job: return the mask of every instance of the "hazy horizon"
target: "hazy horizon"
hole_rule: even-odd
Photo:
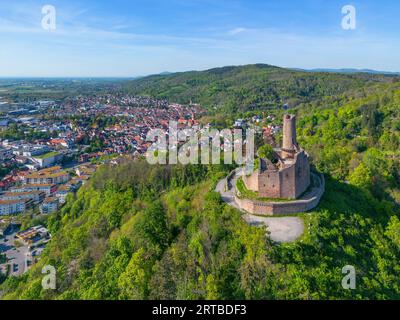
[[[132,80],[145,77],[156,75],[171,74],[189,72],[200,72],[215,69],[227,67],[238,67],[250,65],[255,65],[259,64],[270,65],[265,63],[250,63],[252,64],[217,66],[205,69],[199,70],[191,69],[193,70],[173,71],[163,71],[156,73],[146,74],[142,75],[122,76],[84,76],[86,75],[78,76],[0,76],[0,79],[67,79],[83,79],[87,80],[92,79],[119,80]],[[316,72],[349,73],[373,73],[385,75],[400,75],[400,71],[392,71],[378,70],[366,68],[324,68],[324,67],[312,69],[307,69],[292,67],[286,67],[271,65],[271,66],[285,69],[297,71]]]

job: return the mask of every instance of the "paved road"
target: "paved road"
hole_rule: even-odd
[[[232,186],[236,185],[236,182],[240,174],[236,174],[232,179],[229,184],[228,186],[228,190],[226,190],[225,179],[220,180],[218,184],[217,183],[216,191],[220,193],[223,201],[241,211],[242,211],[238,205],[236,203],[234,199],[234,187]]]
[[[252,225],[258,225],[262,224],[266,225],[272,240],[281,243],[292,242],[300,238],[304,231],[304,227],[303,220],[298,217],[262,217],[253,215],[239,208],[234,199],[234,187],[238,178],[241,174],[241,169],[238,169],[228,186],[228,190],[225,190],[225,179],[222,180],[217,184],[216,191],[220,193],[223,201],[244,213],[243,217],[245,221]]]

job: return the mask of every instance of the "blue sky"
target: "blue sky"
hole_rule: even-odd
[[[99,77],[103,76],[128,77],[171,71],[201,70],[220,66],[265,63],[286,67],[309,68],[368,68],[387,71],[400,71],[400,0],[362,0],[358,1],[316,0],[145,0],[44,0],[0,0],[0,77],[37,76],[41,77],[78,76]],[[49,32],[41,27],[42,16],[41,8],[48,3],[56,8],[56,30]],[[341,24],[343,15],[340,9],[349,4],[356,8],[357,25],[355,30],[343,30]]]

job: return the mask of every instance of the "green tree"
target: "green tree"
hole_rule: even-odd
[[[273,160],[274,152],[272,145],[266,144],[262,146],[258,149],[258,156],[261,158],[270,159],[268,160]]]
[[[363,163],[362,163],[350,174],[349,181],[352,185],[363,188],[368,189],[371,187],[372,183],[372,174],[370,169]]]
[[[138,251],[133,254],[125,270],[121,275],[118,280],[118,286],[121,293],[119,298],[126,299],[147,299],[149,292],[149,281],[152,274],[151,269],[153,262],[151,257],[147,251],[147,254],[144,248],[140,248]]]

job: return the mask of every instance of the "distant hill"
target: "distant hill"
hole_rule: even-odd
[[[172,72],[166,71],[159,73],[159,75],[167,75],[172,74]]]
[[[199,103],[210,109],[223,109],[231,111],[244,111],[254,109],[274,107],[288,102],[293,105],[329,96],[340,95],[348,91],[360,89],[373,84],[397,81],[400,77],[393,75],[388,75],[368,73],[343,73],[311,72],[299,70],[287,69],[265,64],[257,64],[241,66],[229,66],[202,71],[193,71],[153,75],[126,82],[123,89],[132,94],[147,95],[158,98],[166,98],[173,102],[184,103]]]
[[[297,68],[292,70],[311,72],[318,72],[339,73],[367,73],[372,74],[393,75],[400,75],[400,72],[396,72],[382,71],[370,69],[359,69],[351,68],[331,69],[327,68],[307,69],[299,69]]]

